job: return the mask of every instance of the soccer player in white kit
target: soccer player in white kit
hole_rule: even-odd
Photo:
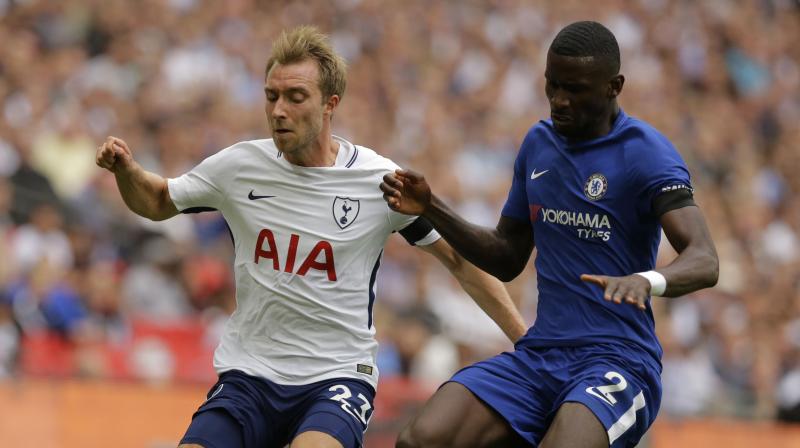
[[[367,148],[358,146],[331,134],[331,118],[345,89],[345,66],[324,35],[312,27],[299,27],[282,34],[275,42],[265,71],[266,112],[273,138],[237,143],[206,159],[190,172],[171,180],[141,169],[124,140],[110,136],[97,152],[97,165],[114,172],[123,200],[134,213],[159,221],[183,212],[213,209],[221,211],[231,229],[235,247],[236,307],[213,358],[219,378],[194,416],[180,446],[225,447],[360,447],[371,413],[378,378],[372,309],[375,297],[375,281],[385,240],[397,230],[411,243],[436,256],[513,341],[524,333],[526,326],[500,282],[462,259],[425,220],[389,210],[378,187],[384,174],[395,171],[397,165]]]

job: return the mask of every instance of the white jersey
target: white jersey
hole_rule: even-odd
[[[187,174],[168,181],[169,194],[179,211],[210,207],[221,211],[232,232],[235,247],[236,309],[230,318],[214,357],[214,366],[218,373],[234,369],[281,384],[300,385],[327,379],[343,377],[361,379],[376,387],[378,376],[376,362],[377,346],[372,318],[376,276],[384,244],[389,234],[411,225],[417,217],[400,214],[389,209],[378,187],[383,175],[397,168],[394,163],[371,150],[334,137],[340,146],[335,165],[331,167],[302,167],[291,164],[282,156],[271,139],[240,142],[206,159]],[[436,241],[440,236],[427,226],[410,241],[423,245]]]

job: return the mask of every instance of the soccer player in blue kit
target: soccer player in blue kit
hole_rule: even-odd
[[[624,85],[618,45],[613,34],[600,23],[584,21],[571,24],[559,31],[548,51],[545,75],[551,117],[534,125],[524,139],[515,163],[511,190],[495,229],[473,225],[460,218],[432,193],[422,174],[401,170],[385,176],[381,188],[392,210],[426,217],[457,251],[477,266],[507,282],[523,271],[535,245],[539,295],[537,321],[510,351],[465,368],[442,386],[400,435],[397,447],[626,447],[635,446],[656,417],[661,397],[660,375],[662,350],[656,336],[649,296],[676,297],[717,283],[718,259],[703,216],[694,202],[687,166],[671,143],[650,125],[625,114],[616,101]],[[654,271],[661,229],[679,255],[668,265]]]

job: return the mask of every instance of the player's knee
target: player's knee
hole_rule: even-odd
[[[438,425],[418,420],[414,420],[401,431],[396,444],[395,448],[419,448],[423,447],[428,448],[448,447],[450,445],[447,439],[446,432]]]
[[[419,448],[425,445],[417,438],[416,433],[412,432],[412,425],[408,425],[401,431],[396,442],[395,448]]]

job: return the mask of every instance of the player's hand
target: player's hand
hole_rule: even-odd
[[[647,279],[639,275],[630,275],[622,277],[583,274],[580,278],[583,281],[596,284],[604,289],[604,299],[619,304],[623,302],[637,306],[640,310],[646,310],[645,304],[650,291],[651,285]]]
[[[132,153],[126,142],[121,139],[111,136],[109,136],[103,144],[98,147],[96,155],[96,164],[102,168],[104,168],[114,173],[118,173],[123,172],[128,169],[133,165],[133,160]]]
[[[431,190],[423,175],[410,170],[402,170],[398,169],[394,173],[386,174],[383,178],[380,188],[384,193],[383,197],[391,209],[404,214],[413,215],[422,215],[427,209],[431,201]]]

